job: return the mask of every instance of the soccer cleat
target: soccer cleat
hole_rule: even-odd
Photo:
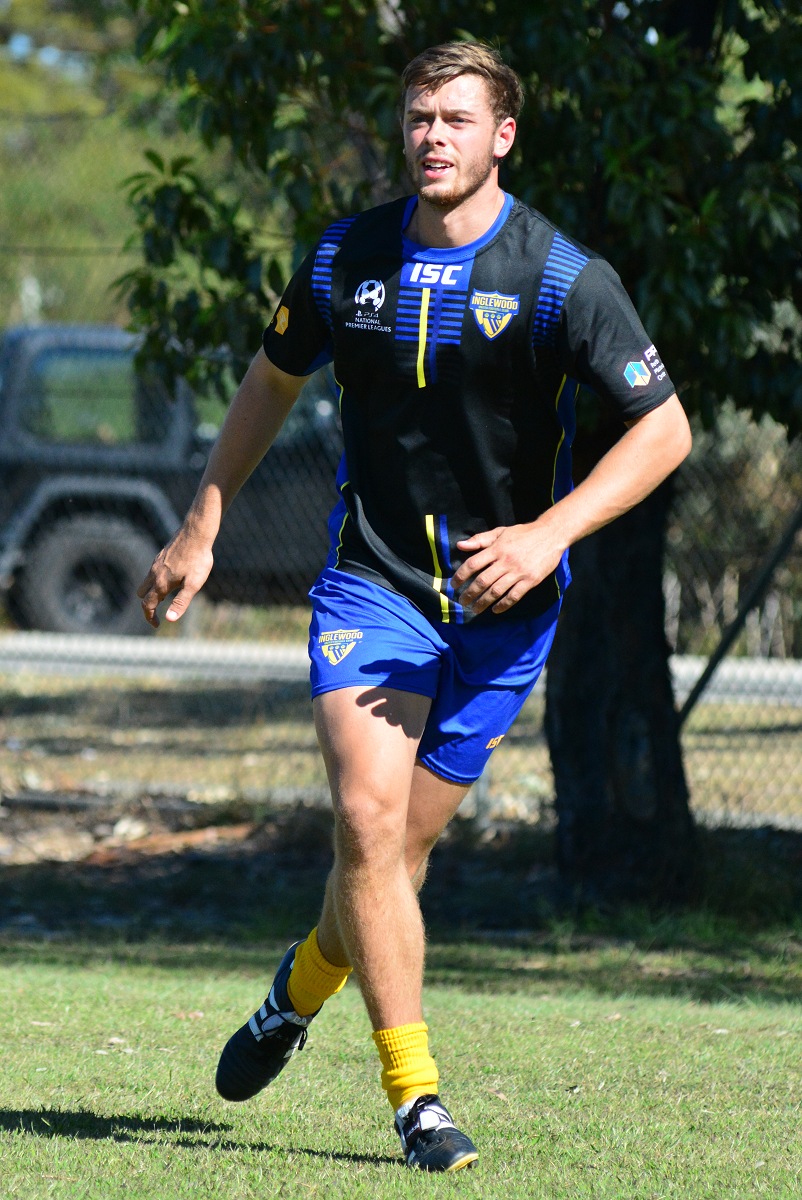
[[[229,1040],[223,1050],[218,1064],[215,1083],[218,1093],[226,1100],[236,1102],[251,1098],[275,1079],[296,1051],[303,1048],[307,1035],[307,1027],[315,1015],[299,1016],[293,1009],[288,997],[287,982],[294,962],[295,952],[300,942],[295,942],[285,954],[276,973],[270,992],[263,1005]]]
[[[456,1128],[449,1112],[442,1104],[437,1095],[428,1094],[416,1098],[409,1111],[403,1118],[397,1115],[395,1124],[401,1140],[406,1166],[430,1172],[452,1172],[472,1165],[478,1158],[478,1152],[470,1138]]]

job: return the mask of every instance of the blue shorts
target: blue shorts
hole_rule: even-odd
[[[471,784],[480,776],[494,748],[502,741],[538,679],[552,645],[560,603],[535,619],[459,624],[431,623],[412,602],[388,589],[333,568],[325,568],[309,593],[312,605],[309,646],[312,696],[348,687],[386,687],[432,697],[432,705],[418,751],[418,760],[440,777],[459,784]]]

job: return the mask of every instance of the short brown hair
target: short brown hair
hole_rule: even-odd
[[[450,42],[426,49],[408,64],[401,76],[401,103],[403,108],[410,88],[424,88],[428,91],[436,91],[446,83],[464,74],[476,74],[486,81],[490,95],[491,106],[495,120],[499,123],[507,117],[517,118],[524,100],[524,92],[518,75],[505,63],[496,49],[483,43],[475,42]]]

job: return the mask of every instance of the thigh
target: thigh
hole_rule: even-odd
[[[450,653],[444,660],[439,688],[419,748],[419,757],[422,764],[444,779],[468,786],[480,776],[493,751],[502,741],[541,674],[553,641],[559,609],[559,603],[541,617],[519,622],[510,620],[495,626],[491,624],[459,626],[450,633]]]
[[[378,834],[381,829],[404,831],[418,746],[432,703],[428,697],[384,687],[349,687],[321,693],[313,701],[316,730],[328,774],[336,818],[356,829],[372,824]]]
[[[417,761],[413,773],[406,827],[406,857],[409,874],[413,878],[425,863],[429,853],[445,828],[452,819],[469,789],[468,785],[454,783],[435,774],[421,763]]]

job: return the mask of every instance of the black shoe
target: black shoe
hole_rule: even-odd
[[[442,1104],[437,1095],[428,1094],[417,1098],[405,1118],[396,1117],[396,1128],[400,1137],[405,1160],[407,1166],[430,1172],[452,1172],[472,1165],[478,1158],[478,1153],[471,1139],[456,1128],[448,1111]]]
[[[252,1097],[275,1079],[295,1052],[305,1045],[308,1025],[315,1015],[299,1016],[293,1009],[288,997],[287,983],[294,961],[298,941],[286,953],[279,966],[269,994],[261,1008],[228,1041],[221,1054],[216,1073],[216,1089],[223,1098],[230,1101],[243,1101]]]

